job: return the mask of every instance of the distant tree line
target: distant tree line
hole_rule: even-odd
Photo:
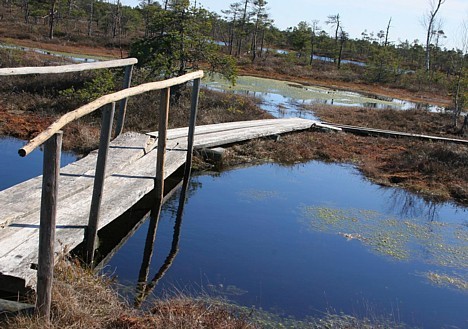
[[[155,76],[168,77],[180,74],[207,64],[211,70],[220,72],[233,81],[235,77],[235,62],[248,60],[253,63],[265,61],[270,57],[280,57],[313,70],[327,65],[337,70],[360,70],[364,80],[370,83],[396,83],[406,88],[405,81],[411,81],[412,88],[419,89],[427,85],[443,85],[453,98],[456,113],[462,113],[468,100],[467,35],[461,36],[459,49],[443,49],[445,33],[437,15],[446,0],[428,0],[429,10],[422,16],[426,33],[422,33],[425,43],[418,40],[392,42],[392,18],[377,32],[364,30],[359,38],[350,38],[344,23],[345,18],[339,13],[330,14],[322,23],[316,19],[298,22],[296,26],[281,30],[276,27],[269,12],[268,0],[239,0],[227,5],[220,15],[206,10],[197,1],[181,0],[142,0],[136,8],[125,6],[118,0],[111,3],[99,0],[2,0],[0,16],[3,21],[13,21],[26,27],[25,32],[34,32],[38,26],[42,26],[47,38],[82,39],[105,38],[107,44],[118,44],[130,50],[131,55],[138,57],[141,64],[148,68],[148,77]]]

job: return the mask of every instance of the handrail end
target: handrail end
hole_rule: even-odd
[[[22,157],[25,157],[27,155],[27,151],[23,148],[22,148],[18,150],[18,154]]]

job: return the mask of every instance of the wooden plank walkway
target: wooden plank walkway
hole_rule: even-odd
[[[13,292],[35,288],[38,244],[41,184],[43,178],[37,177],[0,192],[0,289]],[[157,145],[157,133],[150,133],[146,135],[135,133],[126,133],[116,138],[110,146],[99,229],[111,222],[137,202],[154,188],[154,178],[156,173]],[[86,226],[88,222],[97,152],[93,152],[86,157],[61,169],[59,184],[59,199],[57,213],[56,240],[55,255],[71,250],[83,241]],[[315,121],[295,118],[293,119],[275,119],[197,126],[195,130],[195,148],[215,147],[261,137],[308,129],[314,126],[330,128]],[[164,172],[165,179],[185,163],[187,146],[187,128],[168,130],[166,158]]]
[[[345,132],[361,135],[374,135],[388,137],[400,137],[417,139],[424,140],[444,142],[466,145],[468,145],[468,139],[461,139],[444,137],[427,135],[409,133],[390,130],[386,130],[366,127],[346,125],[341,124],[327,123],[323,123],[325,124],[336,127],[341,129]]]

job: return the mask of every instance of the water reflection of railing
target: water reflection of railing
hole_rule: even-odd
[[[154,248],[155,239],[162,208],[162,204],[161,199],[156,200],[156,203],[152,209],[150,217],[150,222],[146,239],[142,264],[139,273],[136,296],[134,304],[137,308],[143,303],[167,271],[171,266],[179,250],[180,235],[184,209],[187,195],[190,177],[190,168],[186,167],[179,199],[171,246],[169,253],[164,262],[152,280],[148,281],[149,270]]]

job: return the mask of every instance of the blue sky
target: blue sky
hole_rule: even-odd
[[[270,15],[274,20],[274,24],[281,29],[296,25],[301,21],[319,20],[319,26],[331,34],[331,27],[325,24],[328,15],[340,14],[344,30],[349,33],[351,38],[359,38],[364,30],[376,33],[381,30],[385,30],[391,16],[392,20],[390,32],[390,41],[397,42],[407,40],[412,42],[417,38],[422,44],[425,39],[425,29],[422,23],[424,14],[428,12],[431,0],[267,0]],[[447,37],[441,44],[448,48],[461,47],[462,26],[464,21],[468,22],[468,0],[447,0],[442,6],[438,15],[442,22],[442,27]],[[229,4],[240,0],[223,1],[217,0],[197,0],[197,3],[210,10],[221,14],[221,10],[229,8]],[[137,6],[138,0],[121,0],[125,4]]]

